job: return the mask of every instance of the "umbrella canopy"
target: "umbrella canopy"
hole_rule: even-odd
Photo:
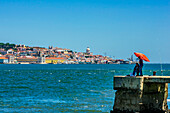
[[[141,59],[146,61],[149,62],[151,61],[143,54],[141,53],[135,53],[134,51],[134,53],[138,58],[140,56]]]

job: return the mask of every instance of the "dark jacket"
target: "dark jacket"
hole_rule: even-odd
[[[143,60],[141,59],[139,59],[139,66],[143,66]]]

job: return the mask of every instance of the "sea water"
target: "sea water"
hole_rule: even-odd
[[[134,64],[128,65],[130,64],[116,64],[110,65],[105,64],[99,65],[101,64],[71,65],[58,64],[56,65],[48,64],[38,65],[40,64],[18,65],[12,64],[8,65],[2,64],[0,66],[0,112],[23,112],[30,113],[34,112],[55,113],[60,113],[62,112],[67,113],[71,113],[76,112],[83,113],[110,112],[113,108],[115,93],[113,89],[113,77],[116,75],[127,75],[133,73]],[[170,64],[163,64],[162,67],[163,73],[161,73],[161,64],[145,64],[143,68],[143,74],[148,75],[152,75],[153,71],[156,71],[158,75],[170,76]],[[168,102],[168,106],[170,106],[170,89],[169,91]]]

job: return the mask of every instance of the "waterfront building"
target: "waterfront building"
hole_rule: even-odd
[[[45,57],[44,56],[40,56],[39,58],[38,56],[37,63],[40,64],[45,64],[46,62],[45,61]]]
[[[37,57],[20,57],[16,58],[17,62],[22,64],[23,62],[24,64],[26,63],[30,64],[29,63],[31,64],[32,63],[36,64],[34,63],[37,63],[38,59]]]
[[[0,62],[1,64],[5,64],[8,63],[8,58],[1,56],[0,58]]]
[[[46,57],[45,60],[46,63],[49,64],[54,64],[63,63],[67,60],[62,57]]]
[[[15,57],[13,55],[9,55],[8,58],[8,63],[13,64],[14,62]]]

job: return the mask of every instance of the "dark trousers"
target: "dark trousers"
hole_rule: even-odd
[[[136,67],[136,65],[133,71],[133,75],[135,75],[136,72],[138,76],[139,74],[139,67]]]
[[[143,66],[139,66],[139,71],[140,75],[144,75],[142,73],[142,70]]]

